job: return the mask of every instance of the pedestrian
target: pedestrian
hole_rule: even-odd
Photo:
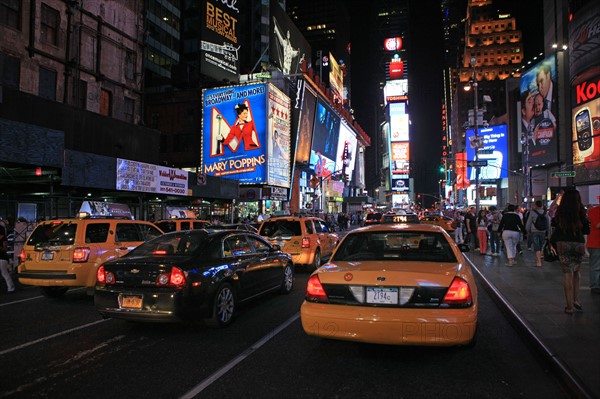
[[[487,251],[488,231],[488,227],[489,221],[487,215],[487,211],[482,209],[479,213],[477,217],[477,234],[479,242],[479,250],[481,255],[485,255]]]
[[[6,235],[6,231],[4,227],[0,226],[0,272],[6,283],[7,287],[7,292],[11,293],[15,291],[15,286],[11,276],[8,269],[9,262],[8,249],[8,243]]]
[[[508,266],[513,266],[515,263],[515,258],[518,244],[520,240],[522,232],[525,230],[520,216],[515,211],[515,205],[509,204],[506,211],[503,215],[499,225],[499,231],[501,232],[506,250],[508,261]]]
[[[550,238],[550,225],[551,223],[549,215],[546,208],[540,199],[535,202],[533,209],[530,212],[526,224],[526,230],[528,235],[531,239],[532,246],[536,256],[536,267],[542,267],[542,251],[546,238]]]
[[[491,227],[490,230],[490,238],[491,256],[497,257],[499,253],[500,249],[501,238],[498,230],[502,215],[500,211],[493,205],[490,209],[489,219]]]
[[[454,232],[455,238],[454,236],[456,244],[460,244],[464,243],[463,234],[464,217],[463,217],[462,213],[458,210],[456,210],[454,215],[454,219],[456,224],[456,227]]]
[[[467,239],[466,237],[467,244],[472,245],[474,250],[479,250],[479,246],[477,232],[477,225],[475,211],[475,207],[470,207],[465,215],[465,226],[467,233]]]
[[[580,193],[574,189],[566,190],[558,206],[553,222],[554,230],[551,237],[551,247],[558,255],[560,264],[564,278],[563,282],[566,305],[564,312],[568,314],[573,314],[573,308],[581,311],[582,307],[579,301],[580,271],[581,263],[585,250],[585,235],[590,233],[590,225],[586,215],[586,211],[581,201]]]
[[[587,238],[587,246],[590,256],[589,260],[590,266],[590,292],[593,294],[600,294],[600,205],[597,205],[588,211],[588,215],[590,223],[590,234]]]

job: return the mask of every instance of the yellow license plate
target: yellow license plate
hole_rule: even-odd
[[[143,297],[141,296],[127,295],[123,295],[121,299],[121,307],[124,308],[141,309],[142,305]]]

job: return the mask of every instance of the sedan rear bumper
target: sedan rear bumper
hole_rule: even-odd
[[[307,334],[324,338],[337,339],[379,344],[400,345],[421,345],[440,346],[463,345],[469,344],[473,340],[477,324],[477,307],[458,309],[438,309],[394,308],[349,306],[313,303],[305,301],[301,308],[301,321],[304,330]]]

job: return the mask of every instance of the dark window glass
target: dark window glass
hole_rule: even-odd
[[[141,232],[138,228],[137,224],[131,223],[118,223],[116,227],[116,236],[115,240],[118,242],[136,242],[145,241],[141,234]]]
[[[307,234],[314,234],[313,224],[312,220],[306,220],[305,222],[305,226]]]
[[[277,220],[273,221],[266,221],[261,225],[260,235],[268,237],[287,236],[298,236],[302,235],[300,222],[292,220]]]
[[[45,4],[42,4],[41,11],[41,40],[46,43],[57,45],[58,43],[59,12],[57,10],[50,7]]]
[[[20,59],[1,53],[0,54],[0,83],[5,86],[11,88],[18,89],[20,82]]]
[[[39,95],[40,97],[56,101],[56,88],[57,76],[56,72],[42,67],[40,67],[39,72]]]
[[[157,227],[161,229],[162,231],[166,233],[169,232],[176,231],[176,223],[171,221],[161,221],[163,222],[159,222],[155,223]]]
[[[95,223],[91,224],[88,224],[86,228],[85,239],[85,243],[103,243],[107,241],[107,239],[110,227],[110,223]]]
[[[127,97],[124,100],[124,111],[125,121],[130,123],[134,123],[134,118],[135,100]]]
[[[0,0],[0,24],[4,25],[20,30],[21,28],[21,15],[22,9],[21,4],[21,0]]]
[[[75,82],[73,86],[73,100],[74,104],[73,105],[79,108],[83,109],[87,109],[87,82],[84,80],[80,80]]]
[[[131,51],[127,51],[126,53],[125,62],[125,78],[131,80],[135,79],[135,69],[136,57],[135,53]]]
[[[58,224],[50,223],[41,224],[35,229],[27,241],[27,245],[69,245],[74,243],[74,241],[77,229],[77,224],[67,222]]]

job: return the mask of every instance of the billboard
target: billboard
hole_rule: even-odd
[[[558,162],[558,133],[557,129],[558,103],[558,95],[556,65],[556,56],[552,55],[536,65],[521,76],[520,83],[521,105],[521,135],[527,138],[529,145],[529,165],[539,165]]]
[[[299,118],[295,156],[295,162],[302,163],[309,163],[310,159],[311,143],[315,118],[316,105],[317,101],[317,94],[302,80],[298,81],[303,83],[301,89],[302,91],[302,95],[300,99],[301,103],[301,109],[299,113]]]
[[[271,85],[268,92],[268,100],[267,109],[269,110],[268,121],[268,131],[269,141],[268,154],[267,183],[271,185],[285,187],[290,187],[290,162],[291,122],[290,101],[289,97],[276,87]]]
[[[572,110],[572,131],[573,153],[573,163],[576,174],[574,181],[577,183],[586,183],[600,181],[600,75],[590,77],[590,78],[574,86],[573,94],[575,107]]]
[[[276,151],[276,146],[281,146],[283,152],[289,148],[289,99],[271,84],[259,84],[223,87],[203,90],[202,161],[202,172],[208,175],[237,179],[242,184],[266,183],[280,175],[281,170],[271,173],[267,159],[270,151]],[[278,134],[275,142],[275,129]],[[281,128],[282,134],[278,135]]]
[[[600,26],[600,3],[596,1],[590,1],[575,13],[569,23],[569,44],[568,48],[569,60],[569,72],[572,84],[578,84],[592,75],[597,74],[600,67],[600,35],[597,33]]]
[[[329,83],[334,95],[343,100],[344,96],[343,79],[343,73],[341,68],[339,64],[330,52],[329,54],[329,64],[330,68],[329,77]]]
[[[301,65],[303,61],[307,61],[307,67],[310,67],[311,61],[311,47],[302,34],[282,8],[279,5],[279,1],[271,0],[269,4],[271,16],[271,26],[269,42],[269,52],[271,61],[286,75],[301,73]]]
[[[117,158],[116,173],[116,190],[185,196],[190,195],[188,192],[188,172],[178,169],[171,168],[140,162]]]
[[[508,138],[506,125],[498,125],[485,128],[478,129],[478,135],[483,139],[483,147],[479,150],[486,150],[490,152],[489,154],[478,154],[478,160],[487,160],[487,166],[480,167],[479,180],[492,180],[508,177],[508,161],[507,140]],[[466,146],[467,161],[473,161],[475,158],[475,149],[470,146]],[[474,181],[476,178],[476,168],[468,167],[467,169],[469,180]],[[476,135],[473,129],[466,130],[466,138],[467,142],[471,142],[471,138]]]
[[[384,95],[384,104],[386,105],[389,103],[401,101],[406,102],[408,98],[407,96],[408,92],[408,79],[398,79],[400,80],[388,81],[386,82],[383,89]]]
[[[355,167],[357,148],[357,140],[356,136],[346,124],[343,121],[340,126],[339,141],[337,152],[335,170],[344,171],[350,178],[352,175]],[[344,159],[348,159],[348,165],[344,170],[343,163]]]
[[[390,138],[392,142],[405,141],[409,141],[409,116],[407,112],[407,106],[406,102],[401,102],[397,103],[390,103],[389,106],[390,132]]]
[[[202,2],[205,17],[201,27],[201,72],[206,75],[218,80],[226,80],[234,82],[239,82],[239,22],[241,18],[239,9],[235,6],[235,2],[219,2],[208,0]]]
[[[403,188],[409,187],[406,183],[408,182],[410,171],[410,146],[409,142],[390,142],[390,161],[391,181],[392,189],[396,191],[407,191]]]
[[[310,167],[318,177],[327,177],[336,170],[335,167],[340,125],[340,118],[323,100],[318,99],[317,103],[315,123],[314,124],[312,145],[311,150]]]

